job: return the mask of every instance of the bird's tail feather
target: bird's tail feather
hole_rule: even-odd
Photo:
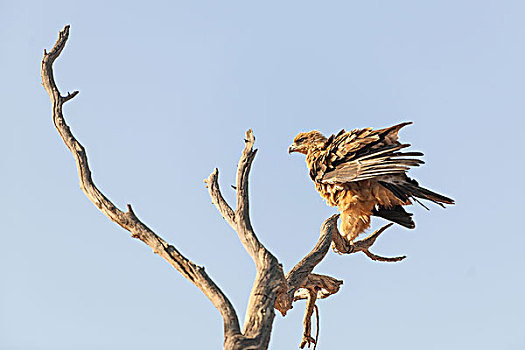
[[[416,199],[419,198],[431,201],[443,207],[443,204],[454,204],[454,200],[450,198],[420,186],[415,180],[407,178],[407,181],[400,183],[394,183],[379,181],[382,185],[388,189],[395,195],[402,200],[405,201],[409,200],[411,196],[413,198],[424,207],[427,208]]]
[[[421,187],[417,184],[407,184],[403,186],[410,192],[411,196],[423,199],[429,200],[439,205],[444,206],[443,204],[454,204],[454,200],[450,198],[432,191],[428,189]]]
[[[381,217],[388,220],[403,226],[411,229],[415,228],[415,224],[412,218],[413,213],[407,213],[402,206],[398,205],[391,208],[387,208],[382,206],[376,206],[372,211],[372,215],[376,216]]]

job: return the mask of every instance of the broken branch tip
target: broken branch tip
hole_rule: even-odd
[[[135,215],[135,214],[132,208],[131,204],[128,203],[126,206],[127,206],[128,213],[133,214],[131,215]]]

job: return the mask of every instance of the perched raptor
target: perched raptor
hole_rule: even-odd
[[[426,199],[439,205],[455,203],[452,199],[419,186],[418,182],[405,175],[409,168],[425,163],[416,157],[423,156],[421,152],[403,152],[410,144],[401,144],[398,140],[398,131],[412,122],[407,122],[376,131],[371,128],[357,129],[347,132],[343,129],[337,134],[327,138],[317,131],[312,131],[298,134],[289,149],[289,153],[296,152],[305,154],[310,177],[314,181],[316,189],[329,205],[338,207],[341,214],[341,234],[352,244],[355,238],[370,226],[371,215],[381,217],[411,229],[415,227],[411,212],[407,213],[403,207],[415,201],[425,207],[418,199]]]

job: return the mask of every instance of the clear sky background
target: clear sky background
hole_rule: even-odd
[[[424,152],[427,164],[410,172],[422,185],[454,198],[458,204],[447,209],[414,207],[416,230],[393,227],[376,242],[373,252],[389,256],[407,254],[407,260],[394,264],[372,262],[363,255],[339,256],[331,252],[315,271],[345,280],[339,294],[318,303],[321,315],[320,350],[341,348],[368,349],[525,349],[525,335],[523,198],[523,135],[525,111],[525,4],[521,1],[363,1],[359,2],[279,1],[164,1],[77,2],[0,0],[1,134],[0,348],[8,350],[117,349],[221,349],[223,324],[218,312],[199,290],[143,244],[103,216],[80,190],[74,161],[52,125],[49,98],[41,86],[40,65],[44,48],[50,49],[64,25],[71,24],[71,37],[54,70],[61,92],[80,90],[79,96],[65,106],[66,119],[87,151],[96,185],[121,208],[133,203],[136,214],[150,227],[205,269],[227,294],[243,320],[255,268],[235,235],[213,206],[202,181],[218,166],[224,195],[232,201],[234,176],[246,129],[253,128],[259,152],[252,167],[250,188],[252,221],[260,240],[278,257],[287,271],[315,245],[321,223],[336,210],[324,204],[308,177],[303,156],[286,152],[296,133],[316,129],[328,134],[358,127],[386,127],[402,121],[415,121],[401,132],[401,140]],[[276,315],[270,349],[296,349],[301,338],[304,303],[298,302],[285,318]],[[376,218],[374,228],[385,223]]]

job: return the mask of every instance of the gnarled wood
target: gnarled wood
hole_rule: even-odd
[[[293,301],[304,299],[307,299],[305,314],[303,321],[303,336],[299,347],[302,348],[306,345],[314,344],[314,350],[315,350],[318,341],[319,325],[319,312],[316,304],[316,300],[326,298],[338,292],[342,281],[329,276],[311,273],[308,277],[307,281],[295,292]],[[316,328],[316,335],[314,339],[311,335],[311,319],[314,308],[315,307],[317,323]]]
[[[233,211],[221,194],[218,182],[218,172],[216,168],[205,181],[213,203],[228,223],[236,232],[242,244],[254,262],[257,270],[255,279],[250,296],[243,329],[243,333],[246,338],[246,342],[250,342],[250,348],[257,349],[266,349],[269,342],[273,321],[275,315],[273,310],[277,293],[282,287],[284,279],[282,268],[278,261],[265,247],[258,239],[252,227],[249,212],[248,183],[248,177],[256,152],[253,148],[255,140],[252,131],[248,129],[246,133],[245,147],[238,164],[236,189],[237,195],[237,209]]]
[[[132,238],[138,238],[149,246],[182,274],[186,278],[197,286],[208,298],[219,311],[223,317],[225,342],[235,342],[241,335],[240,327],[237,315],[231,303],[220,289],[205,272],[203,267],[197,265],[182,255],[174,246],[170,245],[138,219],[128,203],[126,212],[120,210],[96,187],[92,179],[85,149],[75,138],[65,120],[62,112],[63,104],[77,95],[78,91],[63,97],[54,81],[52,65],[64,48],[69,36],[69,26],[65,26],[53,48],[48,52],[44,52],[41,74],[44,87],[49,95],[52,103],[52,115],[55,126],[64,142],[75,158],[79,175],[81,189],[92,202],[110,219],[131,233]]]
[[[314,350],[315,350],[318,339],[319,327],[319,323],[317,322],[316,335],[315,339],[311,335],[311,317],[315,308],[317,315],[317,321],[319,317],[318,312],[318,307],[316,306],[317,292],[315,289],[308,289],[308,295],[306,305],[305,313],[303,321],[303,334],[301,342],[299,348],[303,349],[307,344],[309,349],[311,344],[314,344]]]
[[[316,265],[319,264],[326,255],[328,251],[333,238],[332,237],[334,232],[337,232],[337,219],[339,218],[339,214],[335,214],[326,220],[322,225],[320,237],[316,245],[309,254],[308,254],[287,273],[286,277],[287,288],[285,293],[279,293],[276,302],[275,306],[281,313],[284,316],[288,310],[292,308],[292,303],[294,300],[294,295],[298,288],[303,287],[306,285],[308,279]]]
[[[246,319],[251,322],[249,317],[254,315],[249,310],[256,310],[253,305],[254,296],[271,296],[275,307],[284,316],[288,310],[292,308],[295,293],[298,289],[307,287],[317,288],[314,281],[318,275],[312,274],[313,268],[322,261],[329,249],[332,239],[332,233],[337,231],[337,221],[339,214],[333,215],[322,224],[320,237],[315,247],[298,263],[294,266],[285,277],[282,273],[282,267],[277,261],[258,240],[251,226],[248,209],[247,191],[249,170],[255,154],[253,147],[254,139],[252,131],[248,129],[245,141],[246,145],[238,165],[236,190],[237,194],[237,210],[234,212],[222,196],[218,182],[218,172],[216,168],[205,181],[213,203],[225,219],[237,233],[241,241],[251,256],[255,263],[258,271],[250,298]],[[335,291],[332,287],[333,292],[325,294],[324,298],[336,292],[343,281],[334,280],[339,282]],[[266,284],[272,281],[273,288],[268,289]],[[261,277],[265,278],[265,284],[259,282]],[[245,323],[245,332],[247,326],[252,323]],[[265,272],[260,274],[259,271]]]
[[[224,321],[224,349],[267,349],[269,343],[274,317],[274,307],[284,315],[291,308],[294,301],[308,298],[305,320],[304,339],[310,339],[311,321],[311,314],[317,299],[325,298],[337,292],[342,282],[332,277],[312,273],[313,269],[325,257],[332,242],[338,247],[337,242],[341,238],[337,230],[337,220],[339,215],[334,215],[326,220],[322,226],[319,240],[313,250],[291,269],[285,277],[279,260],[258,240],[251,224],[249,211],[248,182],[249,172],[257,151],[253,149],[255,139],[251,130],[246,131],[245,146],[237,166],[236,188],[236,210],[232,209],[221,194],[218,182],[218,172],[216,168],[205,181],[213,203],[228,223],[236,232],[242,244],[254,262],[257,272],[250,296],[244,324],[241,330],[236,312],[228,299],[202,268],[185,257],[172,245],[165,241],[148,227],[137,217],[129,203],[126,211],[120,210],[99,190],[93,182],[85,149],[75,138],[65,120],[63,114],[63,104],[76,96],[78,91],[62,96],[55,82],[53,74],[53,64],[64,48],[69,36],[69,26],[65,26],[53,48],[48,52],[44,51],[41,71],[43,84],[52,102],[52,115],[55,127],[76,161],[81,189],[95,206],[110,219],[131,233],[131,237],[139,239],[149,246],[202,291],[219,311]],[[357,247],[369,255],[368,249],[381,232],[366,239]]]
[[[337,232],[337,220],[340,214],[335,214],[323,223],[319,240],[313,249],[298,263],[293,267],[287,275],[283,276],[281,265],[277,261],[257,238],[251,226],[248,209],[249,202],[247,196],[249,170],[255,154],[253,147],[254,138],[252,132],[248,130],[245,141],[246,145],[238,165],[236,190],[237,194],[237,208],[234,212],[222,196],[218,182],[218,172],[216,168],[205,181],[213,203],[224,218],[237,233],[244,246],[254,261],[257,268],[256,279],[251,292],[244,331],[246,336],[249,329],[256,339],[264,339],[263,330],[271,331],[271,321],[273,321],[273,311],[268,309],[269,303],[273,301],[275,307],[284,316],[288,310],[292,308],[292,301],[303,299],[304,291],[315,291],[316,295],[310,302],[307,307],[306,313],[311,315],[317,297],[325,298],[337,292],[342,282],[331,277],[311,273],[316,265],[320,263],[327,253],[331,244],[333,231]],[[310,317],[305,317],[305,327],[304,334],[310,333]],[[264,316],[270,311],[272,317],[261,317],[261,311]],[[263,326],[257,330],[253,327],[254,323]],[[259,342],[254,342],[252,346],[261,346]]]

